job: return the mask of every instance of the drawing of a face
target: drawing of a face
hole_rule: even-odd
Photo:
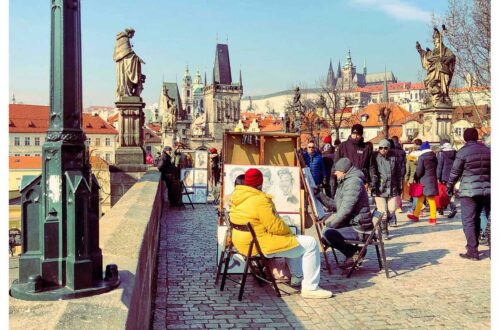
[[[262,191],[266,193],[267,193],[272,185],[271,172],[268,168],[262,168],[260,169],[263,174],[263,182]]]
[[[279,180],[278,184],[281,191],[284,195],[285,196],[289,196],[292,194],[293,180],[292,174],[287,170],[279,170],[278,172]]]

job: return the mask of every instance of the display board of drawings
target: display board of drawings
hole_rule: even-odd
[[[277,212],[280,216],[292,229],[294,233],[300,234],[301,228],[301,206],[300,171],[300,167],[284,166],[239,165],[224,164],[224,177],[223,182],[224,186],[223,207],[229,209],[230,198],[234,188],[234,183],[237,176],[244,173],[250,168],[258,168],[263,174],[263,184],[262,191],[271,196],[276,208]],[[244,261],[240,256],[235,255],[230,263],[228,273],[243,273]],[[218,259],[220,256],[220,252],[224,249],[226,226],[218,226]]]
[[[208,171],[208,152],[205,150],[198,150],[194,151],[184,151],[182,152],[190,155],[193,161],[191,166],[194,166],[191,168],[181,168],[180,174],[180,178],[183,182],[188,192],[194,192],[190,196],[193,203],[207,203]],[[188,195],[182,195],[183,203],[189,203],[188,199]]]

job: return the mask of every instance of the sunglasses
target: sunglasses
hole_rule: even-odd
[[[383,150],[381,149],[386,150],[387,150],[390,148],[388,147],[380,147],[379,149]]]
[[[314,146],[309,146],[306,148],[310,149],[314,149]]]

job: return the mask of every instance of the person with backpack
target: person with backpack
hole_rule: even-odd
[[[452,168],[456,155],[456,151],[451,145],[448,140],[444,140],[440,148],[441,149],[438,155],[438,162],[437,173],[438,181],[442,184],[446,185],[449,180],[450,172]],[[450,212],[447,218],[452,218],[456,215],[457,211],[456,205],[450,200],[449,204]],[[444,210],[440,208],[439,212],[442,216]]]

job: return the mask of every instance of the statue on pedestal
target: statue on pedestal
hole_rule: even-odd
[[[135,30],[131,28],[127,28],[124,32],[119,32],[116,37],[116,41],[113,58],[116,63],[116,75],[117,79],[116,96],[119,99],[124,96],[140,96],[146,76],[142,74],[141,64],[146,64],[132,49],[132,46],[130,40],[135,34]]]
[[[442,33],[436,28],[434,28],[433,36],[434,48],[433,50],[427,49],[424,51],[418,41],[416,43],[416,48],[421,58],[422,67],[428,72],[424,82],[426,89],[430,96],[431,106],[436,107],[451,107],[452,103],[449,94],[449,87],[454,73],[456,58],[452,51],[445,46],[443,42]],[[446,30],[443,24],[443,32],[447,31]]]

